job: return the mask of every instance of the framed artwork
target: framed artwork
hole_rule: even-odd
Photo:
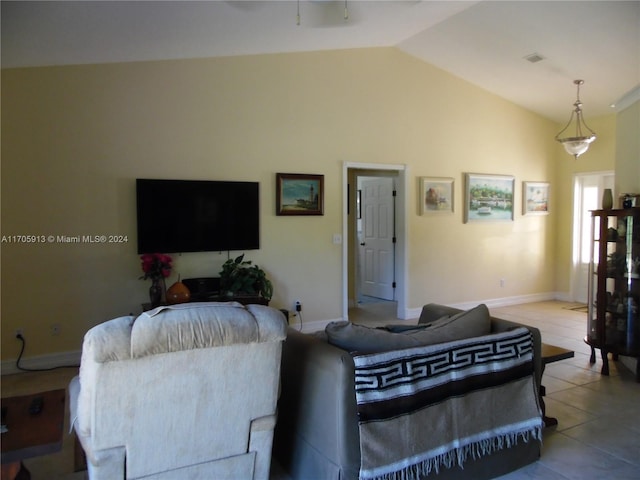
[[[420,203],[420,215],[443,213],[453,213],[454,209],[454,179],[446,177],[420,177],[419,181]]]
[[[472,222],[503,221],[513,221],[514,217],[513,204],[514,206],[514,192],[515,180],[514,176],[506,175],[497,175],[465,173],[466,182],[465,209],[465,223]]]
[[[276,214],[285,216],[302,215],[323,215],[324,199],[324,175],[298,174],[276,173]]]
[[[523,181],[523,215],[547,215],[549,212],[549,200],[550,184],[547,182],[531,182]]]

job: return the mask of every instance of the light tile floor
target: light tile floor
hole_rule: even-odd
[[[640,479],[640,384],[635,381],[635,375],[619,363],[610,361],[611,376],[605,377],[600,375],[601,362],[599,356],[595,365],[589,363],[590,348],[582,341],[586,331],[586,314],[568,309],[572,305],[561,302],[539,302],[491,309],[492,315],[539,327],[544,342],[575,350],[575,357],[548,365],[543,376],[543,382],[547,390],[546,404],[548,415],[558,418],[559,426],[545,429],[542,455],[539,461],[503,477],[499,480],[616,479]],[[86,478],[86,472],[73,473],[73,442],[68,430],[68,418],[66,418],[63,451],[61,453],[25,460],[34,480],[80,480]],[[1,377],[2,396],[18,395],[57,388],[66,388],[70,379],[78,372],[70,369],[38,373],[25,373]],[[383,304],[367,303],[349,311],[352,322],[376,326],[397,322],[394,303],[388,302]],[[270,480],[287,480],[287,475],[274,463]]]

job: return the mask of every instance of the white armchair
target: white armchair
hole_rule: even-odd
[[[279,383],[282,342],[286,335],[286,321],[282,313],[272,308],[258,305],[243,306],[237,303],[194,303],[158,308],[136,317],[121,317],[96,326],[85,335],[79,376],[74,378],[69,386],[71,423],[86,454],[90,480],[102,480],[147,478],[160,479],[186,478],[191,479],[268,479]]]

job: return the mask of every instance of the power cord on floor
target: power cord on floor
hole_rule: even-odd
[[[298,299],[295,303],[295,315],[297,315],[299,319],[300,324],[299,329],[300,332],[302,332],[302,326],[303,322],[302,315],[302,305],[301,303]]]
[[[58,366],[47,368],[40,368],[36,369],[24,367],[21,366],[20,363],[26,347],[26,341],[22,334],[18,333],[16,337],[22,343],[20,352],[16,361],[16,368],[21,371],[32,372],[52,371],[53,370],[67,368],[79,368],[79,365],[74,365]]]

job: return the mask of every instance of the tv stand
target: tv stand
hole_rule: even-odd
[[[189,303],[214,302],[237,302],[243,305],[253,304],[268,305],[270,301],[258,295],[248,295],[226,296],[215,295],[207,298],[192,299]],[[142,304],[142,308],[143,312],[156,308],[151,306],[151,304],[147,302]],[[157,306],[166,306],[171,304],[165,302]]]
[[[261,296],[257,295],[247,295],[225,296],[221,296],[213,296],[205,300],[197,300],[200,301],[225,302],[237,302],[243,305],[254,304],[269,305],[269,300]]]

